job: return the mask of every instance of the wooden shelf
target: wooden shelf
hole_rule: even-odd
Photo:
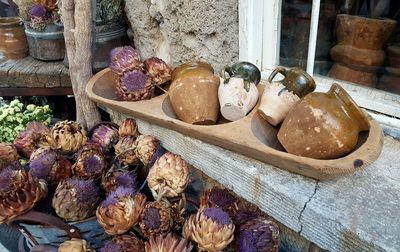
[[[9,60],[0,62],[0,96],[44,96],[71,95],[73,94],[70,80],[68,72],[68,68],[65,67],[62,61],[57,61],[45,62],[36,60],[29,56],[19,60]]]

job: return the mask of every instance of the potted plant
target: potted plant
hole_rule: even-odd
[[[373,87],[376,82],[376,72],[383,63],[385,58],[385,53],[383,48],[396,26],[397,21],[387,18],[383,18],[385,12],[389,6],[390,0],[346,0],[344,4],[344,9],[346,13],[337,15],[336,33],[338,44],[331,49],[331,56],[335,63],[328,74],[331,77],[344,80]]]
[[[29,52],[32,57],[37,59],[46,61],[51,60],[60,60],[64,58],[65,50],[65,45],[63,33],[63,27],[60,21],[60,16],[58,12],[57,0],[18,0],[15,1],[19,8],[20,17],[24,20],[25,26],[25,32],[27,37],[29,48]]]

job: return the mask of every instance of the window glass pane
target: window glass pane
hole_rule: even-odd
[[[370,87],[381,89],[400,94],[400,31],[399,27],[400,15],[400,1],[396,0],[362,0],[358,1],[354,0],[343,0],[339,1],[327,0],[321,0],[321,5],[320,12],[314,73],[328,76],[332,78],[343,80]]]
[[[280,46],[280,60],[279,64],[284,66],[291,67],[298,66],[306,70],[307,57],[310,29],[310,25],[312,4],[312,0],[283,0],[282,3],[281,35]]]

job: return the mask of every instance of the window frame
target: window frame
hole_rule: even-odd
[[[272,70],[279,65],[281,22],[281,12],[282,0],[239,0],[239,60],[252,62],[258,66],[261,70],[263,79],[267,79]],[[381,123],[386,133],[396,137],[400,138],[400,95],[377,89],[366,87],[348,82],[319,75],[314,75],[313,71],[317,37],[320,5],[320,0],[313,0],[310,29],[309,44],[307,62],[307,71],[315,80],[318,85],[316,91],[326,92],[334,81],[343,86],[359,105],[367,110],[369,114]]]

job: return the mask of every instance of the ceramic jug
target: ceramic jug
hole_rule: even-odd
[[[314,80],[308,73],[301,69],[296,67],[288,70],[282,67],[277,67],[271,74],[268,79],[268,82],[263,93],[258,111],[263,118],[271,124],[275,126],[282,122],[293,105],[301,99],[301,98],[315,90],[316,85]],[[283,80],[276,82],[272,82],[277,73],[281,73],[285,78]]]
[[[214,74],[214,70],[209,64],[200,62],[194,62],[192,63],[185,63],[175,69],[172,74],[172,82],[168,93],[171,105],[175,113],[179,119],[190,124],[211,125],[216,123],[219,115],[218,88],[221,79]]]
[[[337,84],[333,84],[327,93],[316,92],[308,94],[295,105],[290,111],[286,117],[278,133],[278,139],[287,152],[297,155],[307,157],[318,159],[331,159],[341,157],[351,152],[355,147],[358,141],[359,132],[369,130],[370,125],[368,119],[367,114],[361,110],[345,90]]]
[[[236,121],[245,116],[253,109],[257,102],[258,98],[258,90],[256,86],[260,81],[261,75],[260,70],[254,65],[248,62],[239,62],[230,67],[226,67],[223,71],[223,78],[219,86],[218,93],[219,101],[221,109],[221,113],[224,118],[230,121]],[[230,75],[226,78],[226,73]]]
[[[28,54],[28,49],[27,42],[23,25],[21,19],[17,17],[0,17],[0,61],[2,58],[9,59],[20,59],[26,57]]]

